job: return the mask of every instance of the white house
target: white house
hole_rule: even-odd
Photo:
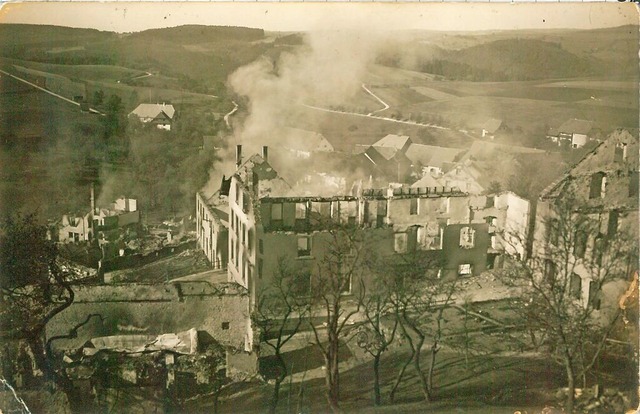
[[[131,116],[136,116],[142,123],[154,125],[159,129],[170,130],[175,114],[175,109],[173,105],[162,103],[164,104],[152,104],[142,103],[128,115]]]

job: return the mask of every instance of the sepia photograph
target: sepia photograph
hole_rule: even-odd
[[[639,25],[637,5],[625,3],[514,3],[26,2],[0,5],[0,413],[116,413],[313,414],[317,413],[622,414],[638,412],[639,402]]]

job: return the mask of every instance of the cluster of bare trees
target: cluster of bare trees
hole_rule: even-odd
[[[382,354],[399,338],[409,346],[410,351],[392,387],[389,398],[392,403],[409,366],[413,366],[421,382],[425,401],[433,400],[433,372],[442,334],[442,314],[455,292],[455,282],[443,283],[438,276],[439,258],[419,256],[383,257],[378,255],[376,236],[355,228],[336,226],[326,232],[324,255],[311,265],[301,266],[285,258],[279,260],[271,282],[260,291],[253,316],[253,323],[261,332],[262,345],[273,351],[276,368],[273,391],[268,410],[273,414],[277,410],[281,384],[289,374],[288,367],[283,357],[283,347],[296,335],[306,331],[315,347],[323,357],[325,374],[326,397],[329,407],[336,412],[340,410],[340,348],[348,341],[354,341],[364,352],[372,357],[374,403],[379,406],[382,402],[380,367]],[[424,344],[430,342],[428,370],[425,374],[422,360]]]
[[[424,252],[381,256],[375,237],[361,229],[337,226],[327,231],[325,254],[306,267],[296,267],[293,260],[281,259],[272,283],[260,291],[253,322],[262,332],[262,344],[274,349],[278,370],[269,412],[277,412],[280,385],[290,373],[283,357],[283,346],[297,334],[306,330],[324,360],[327,403],[333,411],[340,411],[340,370],[339,349],[348,341],[362,349],[371,359],[374,403],[379,406],[383,402],[381,374],[382,355],[396,342],[406,348],[395,379],[389,386],[388,403],[394,403],[399,388],[412,369],[418,379],[424,400],[428,402],[435,398],[434,374],[438,353],[443,347],[464,352],[466,359],[470,353],[487,351],[468,349],[478,339],[466,334],[461,347],[459,338],[454,339],[445,319],[446,310],[455,305],[460,309],[467,309],[463,289],[457,281],[442,280],[439,276],[441,256]],[[578,208],[574,198],[557,201],[545,222],[548,230],[540,245],[545,247],[530,259],[513,258],[496,273],[502,282],[511,288],[512,317],[520,322],[517,336],[506,332],[504,337],[557,362],[566,374],[568,390],[565,406],[568,413],[574,410],[574,391],[580,380],[585,387],[587,378],[599,359],[621,314],[620,306],[602,304],[603,288],[625,287],[637,266],[637,240],[624,229],[608,234],[602,232],[603,224],[591,211]],[[522,344],[523,332],[528,339]]]
[[[603,301],[605,289],[616,295],[622,293],[637,270],[638,260],[638,248],[637,229],[618,226],[618,210],[589,209],[569,191],[551,204],[549,213],[541,223],[545,228],[545,234],[537,240],[537,252],[526,262],[515,262],[502,270],[502,281],[518,290],[521,300],[513,302],[513,311],[527,326],[533,346],[547,355],[564,370],[568,389],[565,407],[568,413],[574,410],[575,388],[580,384],[586,388],[588,376],[597,362],[623,310],[623,306],[617,301]]]

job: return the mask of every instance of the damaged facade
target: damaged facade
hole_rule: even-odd
[[[241,158],[241,147],[237,146],[237,169],[228,182],[222,182],[228,189],[228,281],[240,285],[248,290],[250,300],[246,311],[250,312],[256,301],[257,292],[269,285],[281,258],[286,258],[307,269],[313,269],[316,261],[323,257],[328,241],[327,223],[361,230],[375,241],[375,245],[365,246],[380,255],[420,254],[435,258],[439,264],[436,269],[443,279],[478,275],[487,269],[499,265],[504,254],[524,256],[529,218],[529,202],[510,192],[484,196],[473,196],[454,188],[440,187],[411,188],[405,187],[373,189],[354,186],[349,193],[326,197],[306,195],[304,189],[292,188],[270,165],[266,146],[261,155],[253,155],[243,162]],[[253,349],[254,341],[250,320],[247,320],[246,351]],[[344,294],[352,294],[359,284],[351,281]],[[206,204],[206,200],[198,194],[200,208]],[[207,217],[209,211],[205,208],[197,213]],[[200,242],[203,249],[207,249],[206,236]],[[518,234],[517,240],[510,238],[509,234]],[[219,227],[216,238],[223,234]]]
[[[613,271],[618,273],[620,283],[613,282],[603,285],[600,290],[594,282],[593,263],[599,263],[606,259],[601,257],[607,243],[622,232],[628,233],[631,238],[630,242],[638,240],[638,138],[625,130],[617,130],[610,135],[560,179],[544,190],[538,202],[533,249],[533,255],[551,261],[555,259],[548,253],[560,242],[558,238],[563,236],[554,231],[553,224],[557,214],[553,208],[568,197],[575,203],[576,212],[584,213],[599,227],[598,231],[581,237],[577,235],[569,240],[569,255],[567,259],[572,265],[571,289],[575,294],[576,299],[584,304],[610,300],[619,296],[626,283],[637,269],[637,257],[629,263],[614,263]],[[550,266],[558,267],[560,265],[550,263]]]
[[[91,209],[88,213],[72,215],[63,215],[61,222],[58,229],[58,241],[65,243],[74,242],[89,241],[99,236],[99,231],[106,231],[124,227],[140,223],[140,213],[137,207],[137,200],[121,197],[116,200],[107,208],[95,208],[93,189],[92,187],[91,201]]]
[[[197,245],[202,250],[214,269],[226,269],[228,258],[228,203],[227,196],[222,194],[221,191],[218,191],[208,198],[203,192],[196,193],[196,227]]]

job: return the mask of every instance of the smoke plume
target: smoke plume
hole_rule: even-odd
[[[306,130],[317,131],[318,121],[305,105],[328,107],[340,105],[362,92],[362,86],[370,66],[375,60],[382,44],[379,34],[371,30],[356,30],[352,28],[346,29],[337,29],[314,31],[304,34],[305,43],[294,51],[284,51],[275,59],[264,57],[235,71],[229,78],[229,84],[236,94],[245,97],[248,104],[247,115],[241,126],[236,128],[221,156],[224,161],[217,167],[207,188],[217,187],[222,174],[229,174],[233,171],[235,159],[235,144],[243,144],[244,159],[259,152],[262,145],[271,147],[270,156],[281,149],[285,140],[290,141],[290,132],[286,128],[303,124]],[[274,168],[285,175],[296,175],[291,173],[300,168],[300,160],[280,155]]]

